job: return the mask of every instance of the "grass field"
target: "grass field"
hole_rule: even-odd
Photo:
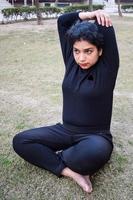
[[[133,80],[132,76],[133,72],[133,41],[132,37],[133,29],[133,19],[129,18],[125,18],[121,19],[117,17],[113,17],[114,25],[116,29],[120,55],[121,63],[115,90],[114,97],[114,104],[111,130],[114,137],[115,148],[109,163],[94,176],[93,181],[94,192],[90,195],[85,193],[71,180],[64,178],[60,179],[46,171],[38,168],[29,164],[16,155],[12,148],[12,138],[16,133],[26,129],[53,124],[62,120],[61,116],[62,112],[62,103],[61,84],[64,73],[64,68],[56,27],[56,20],[44,21],[44,25],[38,27],[35,22],[20,23],[16,24],[0,25],[0,128],[0,199],[3,200],[88,200],[133,200],[133,108]]]

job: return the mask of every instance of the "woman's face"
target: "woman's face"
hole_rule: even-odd
[[[98,50],[96,46],[92,44],[85,40],[80,40],[82,41],[76,41],[73,46],[73,52],[74,58],[77,64],[83,69],[88,69],[92,66],[98,61],[100,55],[101,57],[102,53],[102,49],[100,50]]]

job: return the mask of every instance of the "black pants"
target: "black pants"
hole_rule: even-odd
[[[90,134],[80,134],[73,131],[67,130],[62,124],[58,123],[56,125],[38,128],[33,129],[22,132],[16,135],[13,139],[13,147],[16,153],[24,159],[29,162],[37,166],[45,169],[50,171],[59,177],[61,176],[61,171],[66,167],[68,167],[74,171],[79,173],[83,175],[91,175],[100,169],[110,158],[113,149],[113,145],[104,137],[100,134],[88,133]]]

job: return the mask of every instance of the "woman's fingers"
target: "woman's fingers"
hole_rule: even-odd
[[[106,19],[104,15],[101,15],[100,18],[102,27],[103,26],[107,25],[106,24]]]
[[[108,14],[104,13],[104,11],[98,10],[99,11],[95,11],[95,14],[98,24],[101,24],[103,26],[108,26],[106,27],[112,26],[112,23],[110,18]]]
[[[112,26],[112,23],[110,18],[109,15],[102,10],[95,10],[97,11],[87,12],[83,12],[79,13],[80,18],[83,19],[97,19],[98,24],[102,24],[100,25],[105,26],[107,27]]]
[[[100,15],[98,14],[96,14],[96,17],[98,24],[102,24],[101,23]]]
[[[105,22],[109,25],[107,26],[112,26],[112,22],[109,16],[107,19],[107,22]]]
[[[112,24],[110,17],[106,14],[104,15],[105,23],[104,25],[108,27],[113,25]]]

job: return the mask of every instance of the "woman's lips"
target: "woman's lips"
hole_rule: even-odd
[[[79,65],[83,67],[86,67],[90,64],[86,63],[82,64],[83,63],[79,63]]]

